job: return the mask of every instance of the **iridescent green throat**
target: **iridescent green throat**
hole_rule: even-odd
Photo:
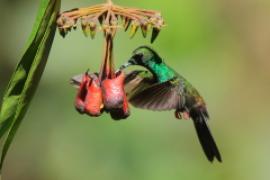
[[[146,65],[149,70],[156,76],[160,84],[161,83],[167,81],[175,77],[176,75],[174,71],[164,63],[163,62],[159,63],[157,63],[153,60],[149,60],[151,61],[148,61]]]

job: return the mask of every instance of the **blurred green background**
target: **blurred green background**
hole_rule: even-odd
[[[104,180],[183,180],[232,180],[236,179],[255,180],[268,180],[270,176],[270,141],[270,122],[269,118],[270,96],[270,1],[264,0],[152,0],[115,0],[114,2],[122,5],[161,10],[167,25],[153,46],[163,56],[167,62],[199,89],[207,102],[211,117],[209,124],[221,151],[224,162],[220,164],[216,162],[212,164],[207,161],[199,144],[191,121],[176,121],[172,112],[153,112],[132,108],[132,116],[126,121],[114,122],[107,114],[97,119],[79,115],[74,109],[73,104],[75,92],[68,82],[71,76],[85,71],[88,67],[93,71],[98,71],[102,52],[103,41],[101,32],[94,41],[85,38],[80,30],[70,33],[65,40],[57,34],[43,78],[29,110],[8,153],[3,172],[3,180],[87,180],[91,179]],[[39,5],[38,0],[0,0],[1,27],[0,32],[0,95],[1,97],[16,63],[20,58],[31,30]],[[128,35],[120,30],[115,41],[115,57],[117,65],[121,64],[129,57],[132,50],[141,44],[149,44],[149,39],[143,39],[139,32],[133,40],[129,40]],[[62,10],[91,5],[103,1],[83,0],[63,0]]]

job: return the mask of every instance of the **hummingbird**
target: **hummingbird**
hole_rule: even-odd
[[[209,116],[204,98],[199,93],[197,89],[182,76],[172,68],[168,66],[155,50],[147,46],[141,46],[134,50],[130,59],[118,69],[121,71],[130,66],[138,65],[144,67],[146,70],[134,70],[127,74],[125,80],[125,90],[127,94],[128,100],[134,107],[156,111],[174,110],[176,119],[192,119],[199,141],[208,160],[212,163],[215,158],[222,163],[222,159],[220,153],[213,137],[207,123]]]

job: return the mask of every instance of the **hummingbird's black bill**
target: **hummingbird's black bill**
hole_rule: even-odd
[[[119,71],[121,71],[126,68],[132,65],[135,65],[136,63],[134,59],[133,58],[129,60],[124,64],[120,66]]]

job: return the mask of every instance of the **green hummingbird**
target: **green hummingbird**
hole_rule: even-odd
[[[223,162],[220,153],[208,126],[207,121],[209,117],[207,110],[205,101],[199,93],[187,80],[166,64],[162,58],[151,48],[147,46],[140,46],[134,51],[132,57],[118,69],[121,71],[130,66],[137,65],[142,66],[148,70],[135,70],[130,72],[125,79],[125,89],[130,103],[135,107],[145,109],[157,111],[171,110],[175,110],[175,117],[179,119],[183,118],[187,119],[191,118],[192,119],[202,148],[208,160],[212,162],[216,158],[219,162]]]

